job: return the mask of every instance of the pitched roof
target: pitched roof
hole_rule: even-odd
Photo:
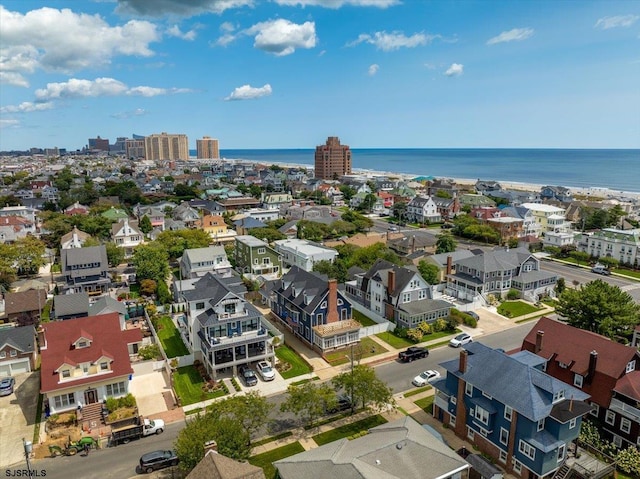
[[[564,363],[571,366],[571,370],[582,375],[588,370],[590,351],[595,351],[599,354],[596,366],[597,371],[613,378],[620,378],[625,372],[627,364],[637,355],[637,349],[612,341],[605,337],[592,332],[580,329],[547,317],[542,317],[525,337],[523,341],[523,348],[533,352],[536,342],[537,331],[544,331],[542,349],[537,354],[547,359],[551,358],[554,354],[561,355],[557,358]],[[571,337],[571,341],[566,340]]]
[[[274,463],[282,479],[320,479],[333,477],[343,479],[412,479],[416,478],[427,479],[449,476],[456,472],[468,469],[469,464],[427,430],[410,417],[406,417],[371,429],[367,435],[350,441],[343,439],[279,460]]]
[[[87,314],[89,310],[89,296],[87,292],[81,292],[72,294],[58,295],[54,296],[53,301],[53,310],[56,317],[80,314]]]
[[[311,312],[315,310],[320,302],[328,295],[328,276],[312,272],[308,272],[296,266],[292,266],[289,272],[276,281],[276,285],[275,289],[278,294],[288,299],[288,301],[295,305],[301,310]]]
[[[89,384],[97,380],[102,381],[129,375],[133,372],[129,358],[128,343],[142,341],[142,335],[139,329],[121,331],[119,319],[117,312],[101,315],[63,321],[58,321],[40,324],[44,332],[47,347],[41,350],[41,392],[45,393],[55,391],[59,389]],[[110,372],[101,374],[97,376],[86,376],[76,379],[66,380],[63,384],[59,383],[59,375],[56,371],[64,363],[77,363],[94,362],[103,356],[107,356],[113,359]],[[92,340],[89,347],[74,349],[72,343],[81,337],[91,336]]]
[[[493,349],[477,341],[466,345],[464,349],[468,352],[467,367],[464,373],[459,371],[459,359],[450,360],[439,364],[450,374],[460,378],[472,384],[501,403],[510,406],[520,414],[532,421],[537,421],[550,415],[554,406],[552,402],[553,396],[556,392],[564,391],[564,398],[572,398],[576,401],[583,401],[590,396],[586,393],[555,378],[531,366],[528,361],[523,361],[522,357],[510,356],[500,350]]]
[[[32,311],[40,311],[40,309],[44,307],[47,299],[47,294],[45,289],[34,289],[21,292],[10,293],[6,293],[5,298],[5,314],[8,315]]]
[[[9,345],[13,348],[24,353],[35,351],[35,329],[33,325],[0,329],[0,350],[6,345]]]
[[[471,256],[467,258],[463,258],[455,261],[455,265],[461,265],[479,271],[486,272],[510,270],[519,268],[531,255],[527,248],[517,248],[513,249],[504,249],[488,251],[483,254]]]
[[[624,375],[615,385],[614,392],[624,395],[637,401],[640,401],[640,371],[634,371]]]
[[[245,462],[242,462],[229,458],[214,451],[210,450],[188,475],[186,479],[266,479],[262,468],[250,464]]]
[[[69,267],[73,265],[80,265],[91,264],[99,262],[101,268],[107,268],[108,263],[105,245],[79,248],[67,249],[61,251],[61,258],[63,274],[68,274]],[[77,270],[83,272],[82,276],[86,275],[86,270]]]
[[[116,312],[121,315],[125,315],[127,312],[127,308],[124,303],[115,299],[110,296],[103,296],[89,306],[88,312],[89,316],[93,316],[107,312]]]

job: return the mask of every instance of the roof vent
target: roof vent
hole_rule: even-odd
[[[381,463],[382,462],[378,459],[376,459],[375,463],[377,464],[375,465],[380,465]]]

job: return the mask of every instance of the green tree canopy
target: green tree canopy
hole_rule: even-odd
[[[595,280],[577,289],[566,289],[559,297],[556,312],[567,320],[570,325],[612,338],[616,336],[629,336],[636,325],[640,323],[640,307],[629,294],[623,291],[618,287],[601,280]]]
[[[267,423],[269,419],[269,414],[273,406],[266,398],[256,391],[252,391],[242,396],[233,396],[223,400],[213,403],[208,410],[218,418],[228,418],[238,422],[240,424],[244,434],[248,441],[258,433]]]
[[[452,235],[447,233],[441,233],[438,237],[436,244],[436,254],[447,253],[455,251],[457,247],[457,243]]]
[[[376,376],[374,369],[367,365],[359,365],[354,366],[352,371],[347,371],[333,378],[332,382],[337,389],[342,389],[352,397],[352,403],[356,405],[360,404],[362,408],[369,407],[375,410],[382,410],[390,406],[395,406],[392,391],[385,383]]]
[[[440,271],[437,265],[428,262],[424,260],[420,260],[418,264],[418,270],[425,281],[429,284],[433,285],[439,283],[439,273]]]
[[[46,246],[43,241],[33,236],[29,235],[25,237],[17,239],[13,245],[15,249],[13,257],[15,262],[15,266],[19,273],[26,274],[33,274],[38,272],[39,268],[43,266],[47,261],[44,257]]]
[[[286,235],[274,228],[268,227],[261,228],[253,228],[249,230],[249,234],[259,239],[264,240],[268,243],[278,240],[286,239]]]
[[[282,412],[291,412],[301,419],[307,427],[312,427],[317,419],[321,417],[327,409],[331,409],[336,404],[336,395],[335,390],[326,383],[317,384],[313,382],[308,382],[298,386],[294,385],[289,385],[287,392],[287,399],[282,403],[280,408]]]
[[[151,221],[148,215],[144,215],[139,222],[139,225],[138,225],[140,229],[145,235],[151,232],[153,228]]]
[[[115,267],[124,262],[125,252],[123,248],[118,247],[115,243],[111,242],[105,243],[106,250],[109,266]]]
[[[195,229],[185,229],[181,230],[173,231],[168,230],[161,232],[154,243],[159,243],[167,252],[170,259],[176,259],[182,256],[185,249],[192,249],[206,247],[210,244],[211,238],[208,233],[203,230]]]
[[[165,281],[170,272],[169,263],[169,256],[167,252],[160,243],[152,242],[153,243],[141,244],[136,247],[133,254],[133,263],[136,268],[136,276],[139,282],[145,279],[151,279],[157,282]]]

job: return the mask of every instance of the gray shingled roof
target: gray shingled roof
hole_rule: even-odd
[[[326,478],[353,479],[392,479],[396,478],[409,479],[428,479],[448,476],[469,467],[468,463],[413,419],[408,416],[403,418],[371,429],[367,435],[353,440],[342,439],[280,460],[274,463],[282,479],[322,479]]]
[[[411,315],[413,315],[430,312],[431,311],[436,311],[448,308],[452,308],[454,305],[448,302],[443,300],[431,299],[424,299],[422,300],[418,300],[407,303],[402,304],[399,309],[406,312]]]
[[[505,249],[488,251],[481,255],[477,255],[459,260],[454,263],[457,265],[462,265],[468,268],[483,272],[505,271],[519,268],[526,259],[532,256],[528,249],[524,248],[517,248],[515,249]]]
[[[243,298],[246,292],[246,288],[239,277],[233,276],[224,278],[212,273],[208,273],[193,283],[194,289],[183,291],[182,294],[187,301],[208,300],[216,302],[226,295],[228,290]]]
[[[64,275],[69,273],[68,267],[74,265],[90,264],[92,263],[99,262],[102,268],[106,269],[108,264],[106,251],[106,247],[103,245],[79,248],[67,249],[61,251],[62,271]]]
[[[550,415],[553,406],[552,401],[554,393],[564,390],[566,398],[572,398],[576,401],[584,401],[590,396],[578,389],[550,376],[543,372],[530,366],[528,360],[522,361],[522,356],[510,356],[500,350],[493,349],[481,343],[474,342],[466,345],[464,349],[468,351],[467,368],[465,373],[459,372],[459,359],[452,360],[440,363],[447,373],[462,379],[476,387],[499,402],[511,407],[520,414],[532,421],[537,421]],[[438,387],[437,382],[434,387]]]
[[[79,314],[83,313],[88,314],[89,308],[89,298],[88,293],[84,292],[71,294],[59,295],[54,296],[53,309],[56,317]]]
[[[189,249],[185,250],[183,254],[188,258],[191,264],[214,260],[217,256],[222,255],[226,256],[225,250],[223,246],[209,246],[209,247]]]
[[[6,344],[17,350],[25,353],[34,351],[35,347],[35,330],[34,326],[24,326],[20,327],[16,327],[12,328],[0,329],[0,350]]]
[[[127,311],[125,304],[109,296],[104,296],[99,298],[96,302],[89,306],[89,316],[93,316],[101,314],[105,312],[116,312],[122,315],[126,315]]]
[[[278,295],[282,296],[300,309],[311,314],[326,297],[328,293],[328,276],[306,271],[294,265],[282,278],[278,280],[275,289]],[[305,297],[310,298],[309,304],[305,304]],[[346,302],[346,297],[342,299]]]

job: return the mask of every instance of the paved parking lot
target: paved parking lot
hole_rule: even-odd
[[[33,440],[36,411],[40,385],[39,376],[39,371],[14,376],[16,382],[13,395],[0,397],[0,467],[6,467],[24,461],[24,455],[23,438],[29,441]]]

